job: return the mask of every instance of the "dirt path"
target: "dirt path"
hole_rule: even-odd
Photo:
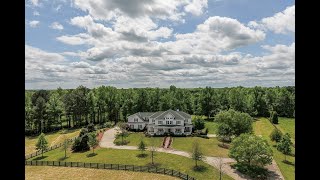
[[[231,168],[230,163],[232,163],[236,162],[234,159],[230,158],[222,158],[216,157],[204,156],[204,160],[203,161],[210,165],[215,167],[218,168],[220,159],[221,159],[223,164],[224,164],[222,169],[224,173],[228,175],[236,180],[249,180],[251,179],[246,176],[242,174]],[[124,149],[131,150],[137,150],[137,147],[133,146],[117,146],[113,143],[115,139],[115,135],[117,132],[116,128],[112,128],[104,132],[104,134],[99,144],[102,148]],[[284,180],[284,179],[275,161],[273,161],[272,165],[267,166],[268,170],[272,172],[273,172],[273,176],[268,179],[272,180]],[[173,149],[157,148],[157,152],[162,152],[167,153],[174,154],[186,157],[191,158],[191,157],[190,153],[183,151]]]

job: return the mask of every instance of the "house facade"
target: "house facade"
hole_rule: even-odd
[[[165,133],[172,133],[176,135],[180,135],[184,134],[186,135],[190,135],[192,131],[192,128],[191,115],[182,111],[178,111],[168,110],[167,111],[149,112],[140,112],[133,114],[128,117],[128,121],[127,123],[130,129],[142,130],[142,129],[146,128],[149,135],[161,135]]]

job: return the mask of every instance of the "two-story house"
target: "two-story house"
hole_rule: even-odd
[[[191,115],[182,111],[178,111],[168,110],[167,111],[149,112],[139,112],[129,116],[127,124],[128,124],[130,129],[138,129],[142,130],[142,129],[146,128],[148,133],[151,135],[161,135],[165,133],[165,132],[169,133],[173,133],[179,135],[183,134],[187,135],[191,134],[192,130],[192,128]]]

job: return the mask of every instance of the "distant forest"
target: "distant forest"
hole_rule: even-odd
[[[213,88],[209,87],[203,88],[177,88],[173,85],[166,89],[160,88],[142,88],[120,89],[109,86],[101,86],[92,90],[82,85],[75,89],[65,89],[59,88],[56,90],[25,90],[25,128],[26,134],[38,134],[42,131],[47,132],[64,127],[69,128],[81,127],[90,123],[99,124],[103,124],[106,122],[112,122],[125,121],[126,117],[137,112],[151,112],[168,110],[168,109],[184,111],[193,115],[204,115],[208,117],[208,120],[212,120],[215,114],[222,110],[232,109],[247,113],[254,117],[264,116],[268,117],[271,111],[276,111],[280,117],[294,117],[295,111],[295,86],[283,87],[259,87],[247,88],[243,87],[221,88]]]

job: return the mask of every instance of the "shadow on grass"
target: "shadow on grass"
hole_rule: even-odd
[[[204,166],[200,165],[201,166],[194,166],[192,169],[197,172],[202,172],[207,171],[208,168]]]
[[[36,161],[37,160],[41,160],[47,158],[49,156],[42,156],[44,157],[40,156],[38,157],[34,159],[32,159]]]
[[[161,164],[160,163],[156,163],[152,164],[153,163],[150,163],[146,164],[146,166],[153,167],[160,167]]]
[[[59,158],[59,161],[63,161],[69,158],[68,156],[66,157]]]
[[[219,143],[218,146],[225,149],[229,149],[230,147],[230,145],[229,144],[225,144]]]
[[[138,154],[137,157],[140,158],[144,158],[148,156],[148,154]]]
[[[129,144],[130,141],[124,140],[123,142],[121,141],[115,141],[114,143],[115,145],[120,146]]]
[[[285,160],[282,161],[282,162],[289,165],[294,166],[295,166],[295,164],[289,161]]]
[[[91,153],[86,155],[88,157],[92,157],[98,155],[95,153]]]

